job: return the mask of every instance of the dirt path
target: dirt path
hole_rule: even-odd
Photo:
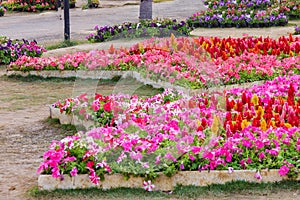
[[[2,155],[0,158],[0,199],[22,199],[25,192],[37,184],[37,176],[35,172],[42,157],[43,153],[47,148],[52,140],[64,138],[62,134],[56,134],[59,130],[48,125],[45,121],[49,115],[47,104],[53,103],[57,97],[61,98],[71,95],[68,91],[72,89],[73,84],[71,82],[63,83],[55,83],[43,82],[39,83],[31,82],[23,82],[0,77],[0,89],[1,93],[0,102],[0,151]]]

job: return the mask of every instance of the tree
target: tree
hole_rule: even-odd
[[[140,14],[139,18],[140,20],[147,19],[152,19],[152,0],[141,0],[140,7]]]

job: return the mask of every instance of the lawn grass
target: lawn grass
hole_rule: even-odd
[[[98,199],[132,199],[130,200],[139,199],[209,199],[222,199],[225,197],[230,197],[233,199],[237,199],[237,197],[246,196],[256,197],[257,196],[265,196],[265,197],[276,194],[287,193],[292,195],[299,195],[300,187],[300,181],[286,181],[271,183],[251,183],[243,181],[236,181],[223,184],[214,184],[202,187],[194,186],[177,186],[173,192],[163,192],[159,191],[153,192],[147,192],[143,189],[119,188],[109,190],[95,189],[56,190],[52,191],[39,191],[37,187],[32,188],[27,195],[33,199],[54,199],[58,198],[67,199],[89,199],[93,200]]]
[[[84,93],[92,94],[99,93],[103,95],[107,95],[120,93],[132,95],[137,95],[141,97],[150,97],[156,94],[163,92],[163,89],[156,89],[151,86],[143,84],[131,78],[120,79],[120,77],[116,77],[110,80],[80,79],[75,77],[67,78],[54,78],[56,77],[47,78],[31,75],[25,77],[18,75],[14,75],[10,76],[4,76],[0,77],[0,89],[2,93],[0,97],[0,102],[6,102],[0,106],[0,110],[15,111],[33,106],[44,107],[53,103],[60,99],[63,99],[77,96]]]
[[[64,40],[64,41],[56,43],[51,43],[47,45],[45,45],[45,48],[47,51],[57,49],[69,47],[76,46],[81,44],[90,43],[86,40],[79,41],[73,40],[75,41],[68,40]]]

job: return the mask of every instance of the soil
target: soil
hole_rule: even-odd
[[[1,93],[0,98],[0,150],[1,154],[0,159],[0,200],[21,199],[32,199],[26,194],[29,190],[37,185],[37,179],[36,170],[39,164],[42,160],[43,153],[47,150],[49,145],[52,140],[59,140],[66,136],[62,132],[59,126],[52,126],[47,120],[49,113],[48,105],[60,99],[72,96],[74,85],[74,81],[27,81],[1,76],[3,73],[3,68],[0,72],[0,89]],[[228,197],[224,197],[224,199],[283,199],[297,199],[299,192],[283,190],[267,196],[263,194],[255,195],[250,194],[245,196],[236,195]],[[103,84],[102,89],[108,91],[113,90],[113,85],[107,85]],[[82,197],[74,198],[71,199],[88,199]],[[255,34],[254,28],[251,33]],[[282,34],[287,35],[284,31]]]

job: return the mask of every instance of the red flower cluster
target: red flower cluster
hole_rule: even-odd
[[[254,53],[258,54],[267,55],[274,55],[278,56],[282,54],[287,56],[300,55],[300,37],[293,37],[291,34],[288,38],[283,36],[276,40],[268,37],[264,38],[263,37],[255,38],[251,37],[235,38],[225,38],[213,37],[209,38],[201,37],[194,39],[195,43],[202,46],[211,56],[211,57],[215,59],[221,56],[225,61],[228,57],[232,57],[240,55],[244,52]]]
[[[224,127],[226,128],[226,132],[227,136],[231,136],[233,132],[234,133],[242,130],[248,126],[252,126],[261,128],[261,130],[265,131],[271,127],[275,128],[282,127],[299,127],[300,123],[300,98],[297,99],[295,96],[295,88],[290,83],[287,100],[280,96],[276,97],[259,97],[255,94],[253,95],[250,93],[243,92],[241,98],[242,99],[232,99],[226,98],[226,117],[224,123]]]

